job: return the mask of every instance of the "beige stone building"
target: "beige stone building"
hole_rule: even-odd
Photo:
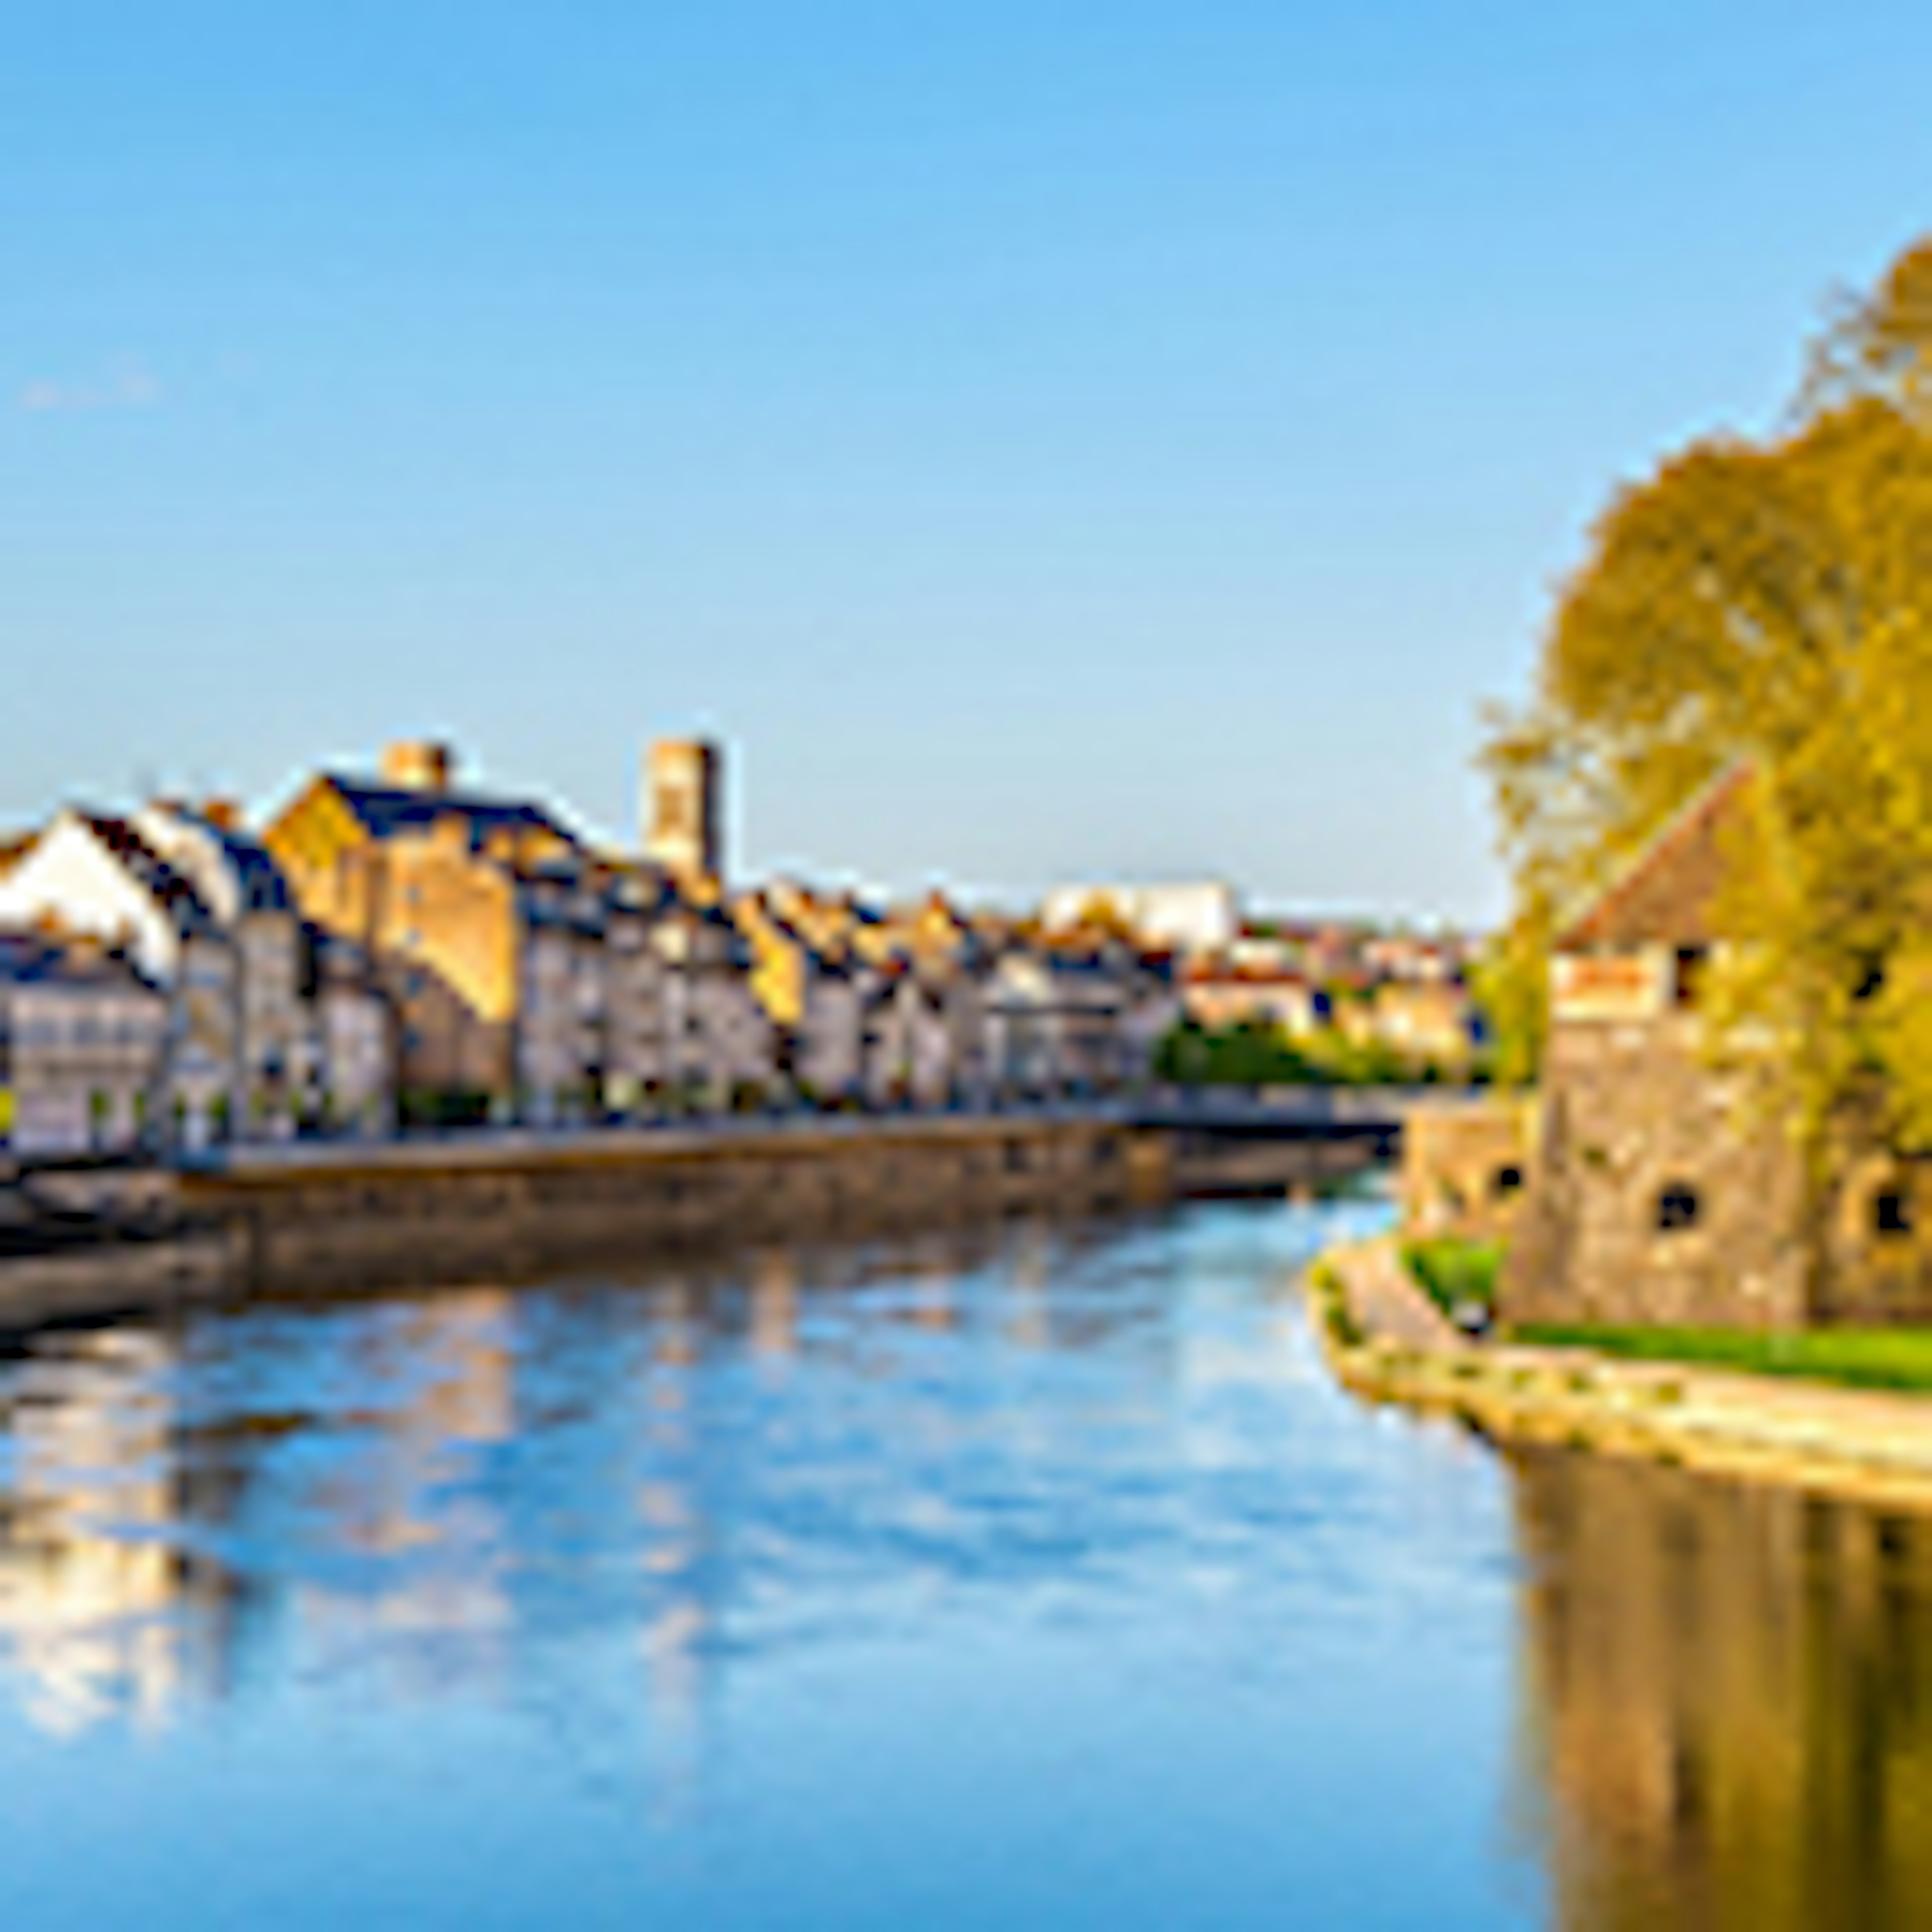
[[[646,857],[669,875],[687,884],[718,881],[723,875],[724,829],[721,798],[723,760],[718,746],[701,740],[670,740],[652,746],[647,760],[645,813]]]
[[[1707,992],[1730,956],[1720,915],[1728,850],[1749,806],[1749,773],[1732,770],[1701,793],[1565,926],[1552,958],[1550,1029],[1526,1201],[1505,1276],[1504,1311],[1511,1319],[1787,1327],[1816,1322],[1922,1320],[1932,1315],[1932,1250],[1923,1238],[1932,1199],[1923,1162],[1898,1162],[1876,1151],[1846,1163],[1846,1178],[1826,1198],[1807,1179],[1792,1122],[1779,1112],[1763,1073],[1768,1043],[1736,1029],[1718,1032]]]
[[[390,747],[376,782],[330,772],[313,778],[270,824],[263,841],[283,869],[304,915],[323,931],[360,949],[397,1014],[397,1088],[408,1111],[456,1118],[513,1112],[518,1093],[517,1024],[527,965],[526,878],[581,856],[581,842],[541,804],[473,792],[458,785],[454,755],[445,746],[410,742]]]

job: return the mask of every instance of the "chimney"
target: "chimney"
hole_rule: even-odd
[[[232,832],[240,829],[242,823],[242,810],[236,800],[226,797],[213,797],[202,801],[200,815],[218,830],[226,832]]]
[[[448,745],[430,740],[399,741],[385,747],[380,766],[384,782],[395,788],[434,794],[448,790],[455,765],[455,754]]]

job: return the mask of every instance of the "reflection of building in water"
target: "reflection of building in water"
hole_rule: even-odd
[[[752,1343],[754,1352],[766,1357],[782,1358],[794,1354],[797,1346],[800,1276],[796,1257],[788,1249],[772,1248],[762,1251],[755,1258],[752,1269]]]
[[[55,1732],[76,1731],[112,1714],[158,1722],[220,1638],[222,1584],[212,1569],[190,1560],[179,1546],[180,1494],[170,1436],[173,1415],[162,1378],[174,1352],[162,1335],[130,1328],[62,1338],[60,1352],[26,1364],[4,1398],[8,1482],[0,1517],[0,1643],[23,1682],[25,1708],[34,1723]]]
[[[1652,1467],[1544,1451],[1522,1460],[1516,1490],[1525,1550],[1534,1570],[1527,1597],[1528,1682],[1562,1922],[1578,1932],[1772,1932],[1932,1925],[1932,1520],[1893,1517],[1774,1490],[1727,1485]]]
[[[304,1624],[338,1647],[381,1657],[398,1689],[502,1671],[514,1616],[501,1583],[512,1535],[484,1483],[469,1479],[478,1450],[511,1440],[518,1423],[512,1328],[515,1297],[506,1288],[480,1288],[433,1294],[386,1310],[361,1366],[380,1405],[365,1453],[334,1472],[315,1499],[324,1511],[328,1541],[350,1558],[382,1559],[354,1588],[307,1587],[298,1600]]]

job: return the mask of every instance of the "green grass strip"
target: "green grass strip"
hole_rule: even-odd
[[[1932,1392],[1932,1328],[1849,1328],[1769,1334],[1707,1328],[1530,1324],[1512,1331],[1512,1339],[1534,1345],[1585,1348],[1624,1359],[1673,1362],[1758,1374],[1817,1380],[1849,1387],[1896,1392]]]

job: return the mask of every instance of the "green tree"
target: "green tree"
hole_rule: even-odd
[[[1611,502],[1557,606],[1529,702],[1496,720],[1486,752],[1518,901],[1504,960],[1515,1024],[1534,1035],[1535,964],[1562,908],[1645,841],[1700,787],[1730,767],[1750,771],[1746,817],[1730,851],[1724,925],[1742,943],[1715,990],[1719,1009],[1779,1047],[1756,1060],[1824,1178],[1841,1149],[1875,1136],[1895,1146],[1932,1142],[1932,243],[1906,255],[1870,298],[1847,304],[1814,352],[1811,376],[1791,418],[1774,436],[1697,442]]]

